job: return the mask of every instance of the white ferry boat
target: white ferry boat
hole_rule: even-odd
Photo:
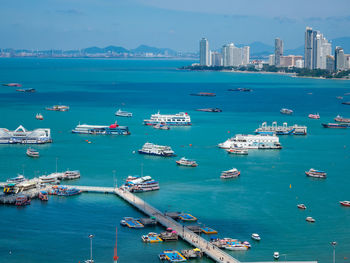
[[[144,176],[142,177],[136,177],[130,180],[129,178],[125,184],[125,185],[130,192],[142,192],[158,190],[160,189],[159,187],[159,183],[153,179],[152,178],[151,176]]]
[[[137,151],[141,154],[151,155],[162,156],[168,157],[175,156],[174,152],[171,148],[170,146],[166,146],[158,145],[152,143],[148,143],[148,142],[143,145],[142,149],[141,149]]]
[[[123,111],[120,109],[115,113],[116,116],[123,117],[132,117],[133,115],[131,112]]]
[[[232,169],[225,171],[222,172],[220,178],[223,179],[228,179],[238,177],[240,174],[240,170],[239,172],[236,168],[232,168]]]
[[[127,126],[120,126],[116,123],[114,123],[109,126],[103,125],[86,125],[88,124],[77,125],[72,131],[72,133],[84,134],[103,135],[131,135]]]
[[[45,175],[39,177],[40,182],[44,184],[59,184],[60,182],[59,178],[61,178],[55,175],[57,174],[53,173],[53,174]]]
[[[64,172],[63,175],[62,179],[65,180],[71,180],[80,178],[80,171],[78,170],[70,171],[72,170],[68,170]]]
[[[307,133],[307,127],[305,126],[301,126],[296,124],[292,126],[288,126],[287,122],[284,122],[282,126],[278,126],[277,122],[272,122],[272,125],[267,125],[267,122],[263,122],[255,132],[257,134],[267,134],[274,135],[272,134],[281,135],[306,135]]]
[[[157,113],[152,115],[150,119],[146,119],[143,121],[144,125],[150,125],[163,124],[177,126],[187,126],[191,125],[191,119],[188,113],[181,112],[177,114],[172,115],[168,115],[160,114],[160,112]]]
[[[281,114],[292,115],[293,114],[293,110],[285,108],[282,108],[280,111]]]
[[[199,165],[195,162],[197,161],[187,159],[184,157],[183,156],[180,160],[176,161],[177,165],[191,167],[196,167]]]
[[[218,147],[225,149],[235,148],[256,149],[281,149],[282,147],[280,143],[279,142],[279,138],[275,135],[262,134],[256,135],[241,135],[239,134],[234,137],[230,138],[224,142],[219,144]]]
[[[50,143],[52,142],[51,133],[50,129],[44,128],[36,129],[32,131],[29,131],[25,129],[21,124],[15,131],[9,131],[8,129],[4,128],[0,128],[0,144],[39,144]]]

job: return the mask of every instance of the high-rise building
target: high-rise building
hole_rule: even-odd
[[[276,66],[280,66],[280,57],[283,56],[283,41],[281,39],[277,38],[275,40],[275,64]]]
[[[270,55],[269,56],[269,65],[271,66],[275,65],[275,56],[276,55],[272,54]]]
[[[303,59],[302,56],[289,55],[287,56],[281,56],[280,59],[280,66],[283,67],[294,67],[296,66],[296,62],[297,60],[301,60]]]
[[[226,66],[237,66],[242,65],[242,50],[234,45],[233,43],[229,43],[231,44],[224,45],[222,49],[223,65]]]
[[[202,38],[200,41],[200,65],[205,66],[210,66],[209,49],[209,44],[207,39],[206,38]]]
[[[244,46],[242,49],[242,65],[248,65],[250,60],[250,47],[248,46]]]
[[[344,51],[342,47],[337,46],[335,49],[335,71],[340,70],[344,70],[345,68],[345,60]]]
[[[326,57],[326,70],[328,70],[330,72],[334,72],[335,68],[335,60],[333,56],[330,55]]]
[[[348,70],[349,68],[350,70],[350,54],[345,54],[345,63],[344,68]]]
[[[305,37],[305,41],[304,60],[304,67],[308,69],[312,69],[313,67],[313,32],[312,28],[308,27],[306,27]]]
[[[211,66],[222,66],[223,64],[222,54],[221,54],[218,52],[211,52]]]

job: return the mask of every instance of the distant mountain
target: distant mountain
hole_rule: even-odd
[[[350,52],[350,37],[343,37],[339,38],[336,38],[331,40],[332,44],[332,46],[333,50],[334,50],[336,46],[340,46],[344,49],[344,53],[349,54]]]
[[[83,53],[92,54],[99,54],[111,52],[116,53],[128,53],[130,52],[126,49],[122,47],[114,46],[107,46],[109,47],[102,48],[96,47],[92,47],[86,48],[82,50]]]
[[[146,53],[161,54],[176,55],[177,53],[177,52],[171,49],[167,48],[158,48],[145,45],[141,45],[134,49],[131,49],[130,52],[133,53]]]

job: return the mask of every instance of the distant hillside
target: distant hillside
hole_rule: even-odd
[[[114,46],[107,46],[109,47],[102,48],[96,47],[92,47],[86,48],[82,50],[83,53],[92,54],[101,54],[110,52],[117,53],[128,53],[130,52],[126,49],[122,47]]]

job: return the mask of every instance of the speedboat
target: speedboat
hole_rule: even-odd
[[[309,114],[308,117],[312,119],[320,119],[320,115],[317,113],[315,114]]]
[[[39,156],[39,152],[36,150],[32,148],[28,148],[26,152],[27,156],[35,158],[38,158]]]
[[[231,149],[226,150],[229,154],[244,155],[248,155],[248,149],[240,148],[229,148]]]
[[[350,201],[340,201],[340,204],[343,206],[350,207]]]
[[[120,109],[115,113],[116,116],[123,117],[132,117],[133,114],[131,112],[123,111]]]
[[[316,220],[314,218],[310,217],[306,217],[306,221],[309,222],[314,223]]]
[[[307,207],[303,204],[299,204],[296,206],[300,209],[304,209],[304,211]]]
[[[43,120],[44,119],[42,114],[41,113],[37,113],[36,115],[36,119],[39,120]]]
[[[278,260],[280,255],[279,256],[279,252],[274,252],[273,256],[275,260]]]
[[[254,233],[251,235],[251,238],[257,241],[260,241],[261,239],[262,238],[258,235],[260,234]]]
[[[305,174],[310,177],[319,178],[326,178],[327,174],[326,172],[318,170],[316,170],[312,168],[308,171],[305,171]]]
[[[282,114],[290,115],[293,114],[293,110],[285,108],[282,108],[280,111],[281,115]]]
[[[199,165],[195,162],[197,161],[187,159],[184,157],[183,156],[180,160],[176,161],[177,164],[181,166],[193,167],[197,167]]]
[[[222,172],[220,178],[222,179],[226,179],[238,177],[240,174],[240,172],[235,168],[225,171]]]

